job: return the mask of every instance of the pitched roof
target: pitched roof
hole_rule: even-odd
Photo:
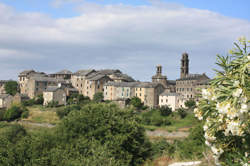
[[[146,88],[154,88],[158,86],[164,86],[160,83],[150,82],[139,82],[138,85],[137,83],[135,87]]]
[[[56,82],[60,83],[60,82],[64,83],[67,82],[63,79],[58,79],[50,77],[41,77],[37,76],[39,77],[31,77],[31,79],[36,81],[43,82]]]
[[[110,78],[107,76],[102,74],[96,73],[94,73],[92,74],[88,76],[87,75],[87,79],[91,81],[95,81],[100,80],[100,79],[105,77]]]
[[[135,80],[131,77],[126,74],[120,73],[114,73],[112,79],[122,80],[128,82],[135,82]]]
[[[181,94],[179,93],[175,93],[165,92],[159,95],[162,96],[181,96]]]
[[[56,73],[53,74],[71,74],[69,75],[74,74],[70,71],[65,69],[66,70],[62,70]]]
[[[54,92],[58,90],[58,89],[62,89],[60,87],[56,86],[48,86],[46,90],[44,91],[47,92]]]
[[[176,80],[167,80],[167,83],[171,85],[176,85]]]
[[[111,75],[117,73],[122,73],[120,70],[116,69],[100,69],[102,70],[98,70],[97,72],[104,75]]]
[[[198,80],[205,79],[209,79],[209,77],[204,73],[202,74],[190,74],[183,78],[177,79],[177,81],[184,80]]]
[[[35,71],[31,69],[32,70],[25,70],[19,73],[21,74],[18,75],[26,75],[32,72],[36,72]]]
[[[86,76],[93,72],[95,72],[95,70],[93,69],[89,69],[87,70],[78,70],[78,71],[74,73],[74,75],[81,76]]]

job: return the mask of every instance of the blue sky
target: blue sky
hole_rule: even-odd
[[[250,1],[248,0],[191,0],[162,0],[163,2],[176,3],[186,6],[186,7],[202,9],[208,10],[220,13],[226,16],[245,19],[250,20]],[[0,0],[0,1],[13,7],[19,11],[27,11],[47,13],[53,17],[59,18],[60,17],[70,17],[79,15],[79,12],[73,9],[82,2],[70,2],[66,3],[58,8],[53,7],[53,0]],[[89,0],[87,1],[99,4],[118,4],[120,3],[132,5],[150,5],[150,2],[146,0]],[[158,0],[151,0],[156,1]]]
[[[233,42],[237,41],[238,37],[244,36],[250,40],[250,0],[239,0],[235,1],[231,0],[181,0],[100,0],[0,0],[0,71],[1,69],[0,79],[17,79],[17,74],[23,70],[32,69],[49,73],[57,72],[63,69],[68,69],[74,72],[81,69],[96,68],[94,69],[117,68],[133,77],[137,80],[146,81],[150,81],[151,76],[155,74],[155,66],[159,64],[163,65],[163,73],[170,79],[175,79],[179,78],[180,72],[180,60],[182,52],[188,52],[190,59],[190,69],[191,73],[207,73],[208,76],[213,77],[214,73],[213,68],[215,68],[216,54],[227,55],[229,49],[233,48]]]

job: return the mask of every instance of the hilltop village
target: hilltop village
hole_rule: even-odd
[[[156,74],[152,78],[152,82],[145,82],[135,81],[132,77],[125,74],[118,70],[109,69],[101,70],[87,69],[89,70],[80,70],[73,73],[68,70],[63,70],[53,74],[49,74],[32,70],[26,70],[21,72],[18,77],[18,84],[20,92],[13,96],[5,93],[4,85],[8,81],[0,80],[0,108],[8,108],[13,102],[26,100],[34,98],[39,95],[43,95],[44,101],[44,106],[51,102],[56,102],[60,105],[66,105],[67,97],[76,93],[81,94],[84,96],[88,96],[91,100],[96,93],[103,93],[104,99],[116,102],[121,106],[125,106],[128,98],[137,97],[143,102],[145,106],[152,107],[164,106],[168,105],[174,110],[185,106],[184,102],[191,99],[196,101],[200,100],[197,96],[199,88],[204,88],[208,85],[210,78],[204,74],[189,74],[189,58],[187,53],[183,53],[181,59],[180,78],[176,80],[168,80],[166,76],[162,75],[162,66],[158,65],[156,68]]]

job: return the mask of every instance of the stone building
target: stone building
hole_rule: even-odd
[[[7,109],[11,107],[13,98],[14,97],[8,94],[0,94],[0,108],[7,108]]]
[[[157,65],[156,68],[156,75],[152,76],[152,82],[155,83],[160,83],[166,88],[164,89],[168,89],[172,92],[175,92],[176,81],[174,80],[169,80],[168,81],[167,76],[163,76],[162,73],[162,67],[161,65]]]
[[[47,105],[51,102],[58,102],[58,105],[66,105],[66,92],[61,87],[55,86],[48,86],[46,90],[43,93],[44,102],[43,105]]]
[[[30,99],[28,96],[29,95],[17,93],[16,94],[13,98],[13,102],[11,103],[15,104],[19,104]]]
[[[22,72],[18,75],[19,79],[20,93],[23,94],[28,94],[28,80],[32,77],[46,77],[47,75],[45,73],[41,72],[37,72],[33,70],[26,70]]]
[[[181,68],[180,79],[177,79],[176,82],[176,92],[181,94],[186,100],[192,99],[196,99],[197,91],[198,86],[199,88],[199,82],[201,83],[205,81],[205,82],[209,81],[209,78],[205,73],[201,74],[189,74],[189,60],[187,52],[182,55],[181,64]]]
[[[48,86],[57,86],[61,83],[65,81],[66,80],[59,80],[54,78],[48,77],[30,77],[32,78],[28,79],[27,84],[27,89],[25,94],[26,94],[31,98],[33,98],[39,95],[42,95],[44,91],[46,91]]]
[[[72,75],[71,80],[72,86],[78,90],[79,92],[79,94],[84,94],[85,88],[86,77],[90,75],[91,74],[95,73],[96,71],[92,69],[88,70],[80,70],[76,72]]]
[[[5,84],[9,81],[5,80],[0,80],[0,94],[5,94],[6,93],[5,88]]]
[[[70,80],[73,73],[71,71],[67,70],[62,70],[56,73],[50,74],[49,76],[57,79],[61,79]]]
[[[185,101],[183,96],[179,93],[162,93],[161,95],[160,93],[159,100],[159,105],[160,107],[165,106],[169,106],[172,110],[173,111],[174,111],[179,108],[185,107]]]
[[[112,81],[108,76],[96,73],[95,74],[89,75],[86,79],[85,81],[83,94],[84,96],[88,96],[91,99],[93,99],[95,94],[99,92],[104,92],[104,84],[110,81]]]
[[[89,97],[92,99],[95,93],[100,92],[104,92],[104,84],[110,81],[119,82],[129,82],[134,81],[134,79],[127,75],[122,73],[120,70],[104,69],[106,70],[96,70],[90,69],[92,70],[80,70],[73,74],[71,80],[72,84],[74,88],[78,89],[79,93]]]
[[[132,97],[135,96],[135,86],[140,83],[138,82],[109,82],[104,85],[104,100],[114,100],[127,99]]]
[[[153,107],[157,107],[159,104],[159,96],[165,89],[165,87],[160,83],[145,82],[141,82],[135,86],[135,96],[141,99],[141,100],[144,104],[144,105],[148,106],[152,108]]]

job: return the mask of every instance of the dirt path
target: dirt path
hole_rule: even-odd
[[[37,123],[26,121],[18,121],[17,123],[21,124],[22,125],[28,125],[38,127],[42,127],[51,128],[55,127],[55,125],[47,123]]]
[[[153,136],[153,138],[156,137],[163,137],[167,139],[177,139],[186,138],[189,134],[189,132],[179,131],[169,132],[165,130],[161,130],[157,129],[159,130],[149,131],[150,130],[146,131],[146,135],[152,138]]]

